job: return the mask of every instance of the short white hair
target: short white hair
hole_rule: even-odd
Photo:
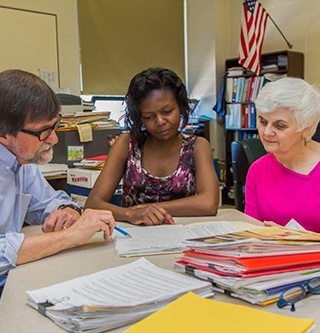
[[[255,102],[257,111],[262,114],[265,113],[269,113],[275,111],[280,108],[284,108],[291,112],[297,122],[299,132],[304,130],[304,129],[309,127],[310,139],[314,134],[320,119],[320,92],[319,88],[306,82],[305,80],[299,78],[285,77],[272,82],[267,83],[260,91]]]

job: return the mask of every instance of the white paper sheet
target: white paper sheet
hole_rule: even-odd
[[[249,223],[237,221],[232,222],[220,221],[215,222],[202,222],[186,225],[165,225],[142,227],[130,227],[125,229],[133,238],[129,238],[114,232],[113,236],[116,250],[119,256],[134,256],[149,255],[158,253],[175,252],[179,252],[186,249],[186,244],[182,243],[187,239],[211,236],[245,230],[249,230],[257,228],[257,226]]]

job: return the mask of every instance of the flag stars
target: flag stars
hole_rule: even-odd
[[[245,3],[247,4],[248,8],[248,10],[252,13],[253,13],[255,6],[257,0],[246,0]]]

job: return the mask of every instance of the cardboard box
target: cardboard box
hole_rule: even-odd
[[[100,170],[94,170],[75,168],[71,168],[73,169],[68,169],[67,174],[67,179],[68,189],[71,197],[73,201],[78,203],[82,208],[85,205],[87,198],[94,184],[100,173]],[[118,188],[112,198],[111,203],[116,205],[121,206],[122,192],[122,184],[119,184]]]
[[[67,172],[67,184],[70,185],[91,189],[93,186],[100,173],[100,170],[81,169],[79,168],[69,168]]]

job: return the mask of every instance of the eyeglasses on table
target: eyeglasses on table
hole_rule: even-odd
[[[295,304],[299,301],[313,294],[320,294],[320,277],[315,277],[306,282],[302,283],[300,286],[291,287],[288,289],[282,292],[277,303],[277,307],[282,308],[286,306],[291,306],[291,311],[295,311]]]

